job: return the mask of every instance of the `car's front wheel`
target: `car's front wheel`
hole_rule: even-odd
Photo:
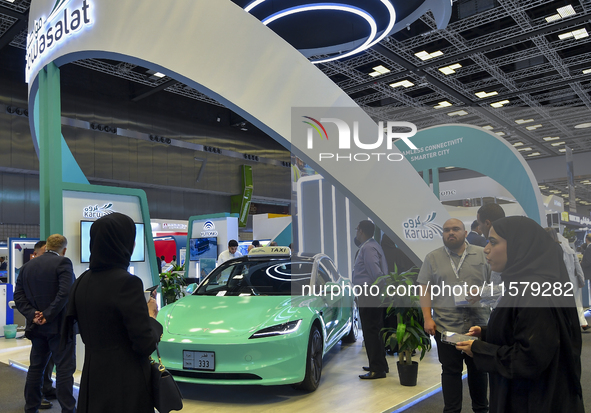
[[[347,335],[342,338],[342,343],[354,343],[357,339],[359,332],[359,312],[358,305],[355,299],[351,308],[351,327]]]
[[[306,363],[306,370],[304,380],[300,383],[294,386],[297,389],[308,391],[315,391],[318,387],[321,377],[323,344],[322,335],[317,326],[312,326],[309,339]]]

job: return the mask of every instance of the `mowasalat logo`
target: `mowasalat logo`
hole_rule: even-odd
[[[83,0],[72,7],[73,0],[56,0],[54,5],[47,18],[41,17],[37,18],[34,22],[34,27],[27,37],[26,60],[26,81],[29,82],[33,67],[42,60],[43,55],[50,49],[58,47],[77,33],[83,28],[90,26],[92,23],[91,13],[92,5],[88,0]]]
[[[70,0],[56,0],[56,1],[48,17],[47,16],[47,21],[49,21],[59,12],[62,5],[64,5],[68,1]]]
[[[393,141],[399,139],[405,142],[410,149],[418,149],[409,139],[413,136],[418,132],[415,124],[409,122],[395,121],[387,121],[384,134],[384,122],[379,122],[377,130],[377,139],[370,143],[362,142],[359,131],[359,122],[353,121],[353,133],[351,133],[351,128],[347,122],[338,118],[320,118],[320,120],[307,116],[303,116],[306,120],[301,121],[310,126],[307,130],[307,136],[306,145],[307,149],[314,149],[314,144],[315,130],[321,141],[329,141],[329,136],[327,131],[328,123],[335,125],[338,132],[338,150],[350,150],[352,145],[363,151],[355,153],[351,152],[322,152],[318,153],[318,162],[329,160],[340,161],[359,161],[363,162],[373,160],[402,161],[403,155],[397,152],[392,152],[393,148]],[[399,129],[409,129],[409,132],[402,132],[394,131],[394,128]],[[391,152],[379,152],[384,147],[384,139],[386,146],[386,150]]]

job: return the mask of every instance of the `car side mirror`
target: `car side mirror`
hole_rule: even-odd
[[[198,284],[194,283],[192,283],[187,286],[186,291],[187,294],[193,294],[197,288],[198,286]]]

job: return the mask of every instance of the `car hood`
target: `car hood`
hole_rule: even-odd
[[[260,329],[280,324],[303,317],[302,312],[310,313],[309,307],[297,305],[298,299],[287,296],[233,296],[229,297],[207,296],[188,296],[176,302],[167,314],[165,323],[168,334],[198,337],[215,336],[220,338],[239,337],[243,336],[247,338]]]

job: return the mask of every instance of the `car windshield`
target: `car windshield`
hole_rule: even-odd
[[[301,291],[303,285],[309,285],[312,271],[312,261],[269,260],[254,260],[250,261],[235,261],[224,264],[214,270],[200,286],[193,295],[239,296],[244,295],[291,295],[291,291]]]

